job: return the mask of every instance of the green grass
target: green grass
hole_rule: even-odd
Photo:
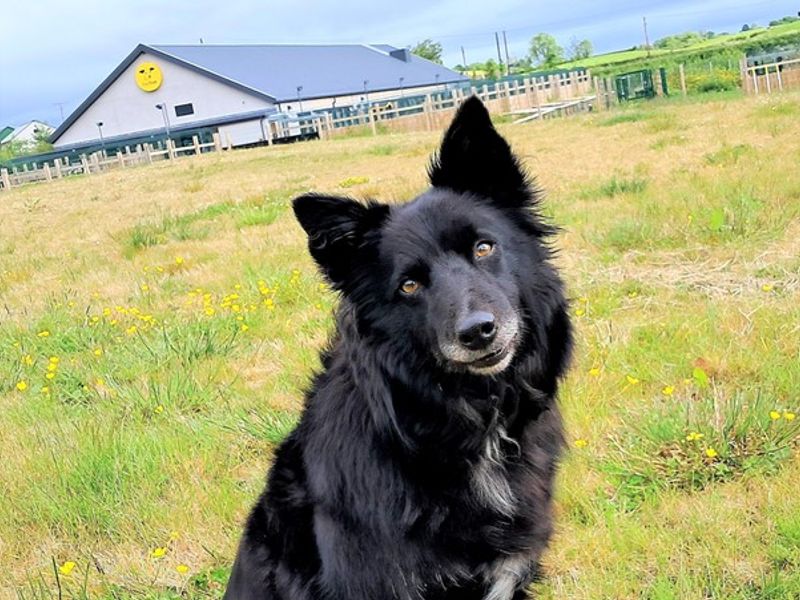
[[[581,60],[564,63],[560,68],[571,68],[582,67],[591,69],[606,68],[622,65],[626,67],[634,65],[638,62],[666,60],[671,62],[676,58],[683,60],[691,60],[693,55],[703,53],[707,63],[709,52],[737,50],[742,52],[747,48],[755,46],[766,46],[783,43],[785,39],[796,39],[800,34],[800,21],[768,28],[764,27],[745,32],[722,35],[696,43],[688,47],[672,50],[654,48],[649,52],[642,49],[634,49],[597,55]]]
[[[207,599],[220,597],[248,509],[261,490],[273,450],[297,422],[303,390],[318,367],[337,297],[321,282],[288,204],[294,195],[313,190],[398,201],[425,190],[424,168],[439,134],[420,133],[361,137],[225,153],[13,190],[2,194],[0,256],[0,490],[0,598],[65,599]],[[800,597],[800,522],[798,433],[800,405],[800,302],[800,196],[798,95],[753,99],[725,93],[517,126],[498,125],[548,194],[543,210],[563,228],[555,244],[571,298],[577,336],[575,363],[560,396],[570,447],[561,465],[556,498],[557,532],[535,591],[538,598],[784,599]]]

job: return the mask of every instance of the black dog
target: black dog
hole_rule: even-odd
[[[227,600],[515,600],[525,598],[552,530],[551,503],[554,473],[562,442],[562,427],[554,395],[571,353],[571,329],[561,281],[550,262],[547,240],[555,231],[537,215],[537,196],[504,139],[496,132],[483,105],[474,97],[461,106],[429,171],[432,188],[406,205],[362,204],[340,196],[304,195],[294,201],[295,214],[308,235],[310,253],[341,296],[336,333],[323,357],[324,371],[314,379],[299,425],[278,449],[266,489],[248,519],[226,595]]]

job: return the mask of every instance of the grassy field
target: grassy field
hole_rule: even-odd
[[[638,62],[648,62],[649,58],[672,62],[676,60],[680,62],[691,61],[698,55],[702,54],[705,61],[715,53],[733,50],[743,53],[742,47],[756,45],[768,45],[779,40],[792,38],[796,44],[796,36],[800,35],[800,21],[773,26],[757,28],[749,31],[715,36],[715,37],[683,48],[671,50],[654,48],[650,52],[640,49],[634,49],[597,55],[582,60],[565,63],[559,68],[571,68],[582,67],[600,71],[617,68],[621,65],[632,65]],[[734,66],[738,69],[738,63]]]
[[[312,189],[399,201],[425,189],[424,167],[439,135],[419,133],[238,151],[20,188],[0,195],[0,598],[217,598],[228,573],[243,518],[262,485],[272,450],[293,425],[308,377],[318,365],[317,352],[328,334],[335,299],[318,278],[288,204],[296,193]],[[501,128],[548,193],[547,213],[565,228],[558,240],[578,331],[576,361],[561,395],[570,446],[559,477],[557,534],[546,558],[546,578],[535,590],[539,598],[758,599],[800,598],[800,418],[800,157],[800,95],[765,99],[722,98],[635,106],[623,111]]]

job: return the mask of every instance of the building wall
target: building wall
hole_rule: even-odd
[[[171,126],[269,108],[271,104],[263,99],[219,82],[187,68],[143,52],[69,128],[55,143],[56,147],[100,139],[96,122],[103,122],[102,132],[105,137],[131,134],[165,127],[162,112],[154,107],[161,102],[168,107],[168,115]],[[134,75],[138,66],[144,61],[150,61],[159,66],[163,74],[163,82],[157,91],[146,92],[139,88],[135,81]],[[174,106],[192,102],[194,114],[177,118]]]

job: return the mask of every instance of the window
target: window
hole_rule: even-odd
[[[187,116],[194,114],[193,103],[186,103],[188,104],[175,105],[175,113],[177,117]]]

